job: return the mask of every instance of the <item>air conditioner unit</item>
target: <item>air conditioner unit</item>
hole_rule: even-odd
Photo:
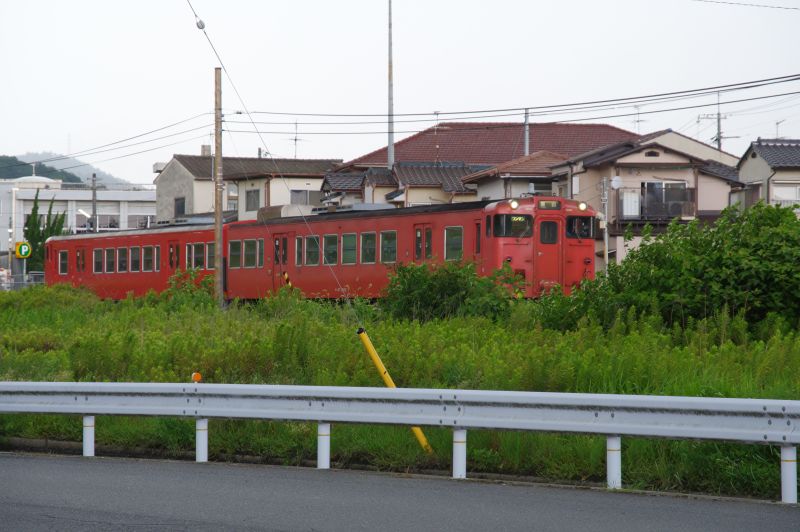
[[[671,218],[680,217],[683,215],[684,208],[685,202],[681,201],[672,201],[667,203],[667,213]]]

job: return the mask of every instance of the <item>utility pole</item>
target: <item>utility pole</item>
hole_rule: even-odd
[[[99,221],[97,213],[97,196],[96,177],[96,173],[93,173],[92,176],[91,186],[92,190],[92,226],[93,232],[98,233],[99,231]]]
[[[603,211],[603,230],[604,252],[604,269],[607,274],[609,265],[609,247],[608,224],[608,192],[609,180],[607,176],[602,178],[601,200]]]
[[[525,157],[529,155],[529,110],[527,107],[524,112],[524,149],[523,153]]]
[[[393,70],[392,47],[392,1],[388,0],[388,137],[387,160],[387,166],[390,172],[393,167],[395,158],[394,149],[394,128],[393,105]]]
[[[214,187],[215,197],[214,204],[215,226],[214,264],[215,286],[215,296],[220,307],[224,307],[223,278],[223,248],[222,227],[223,223],[222,212],[223,184],[222,180],[223,170],[222,147],[222,106],[221,83],[221,67],[215,67],[215,128],[214,132],[215,142],[214,167]]]
[[[722,152],[722,139],[739,138],[738,136],[723,136],[721,124],[721,120],[729,117],[720,113],[720,95],[718,91],[717,96],[717,113],[713,114],[704,114],[698,115],[698,122],[702,119],[716,119],[717,130],[716,135],[711,140],[716,142],[717,149]]]

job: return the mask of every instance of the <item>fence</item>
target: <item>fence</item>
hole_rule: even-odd
[[[795,429],[800,418],[800,401],[649,396],[455,390],[204,384],[72,383],[0,382],[0,413],[37,413],[80,414],[84,416],[83,449],[85,456],[94,456],[94,427],[96,415],[136,415],[190,417],[196,419],[196,460],[204,463],[208,458],[208,418],[243,418],[273,420],[313,421],[318,423],[318,469],[329,469],[330,463],[331,422],[447,427],[453,430],[453,478],[466,478],[466,455],[467,429],[494,429],[606,435],[607,439],[607,484],[610,489],[621,489],[621,436],[724,441],[781,445],[782,502],[797,503],[796,445],[800,442],[800,432]]]

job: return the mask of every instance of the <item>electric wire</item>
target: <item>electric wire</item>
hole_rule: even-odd
[[[787,10],[796,10],[800,11],[800,8],[796,7],[759,4],[729,1],[719,0],[692,0],[692,1],[705,3],[720,4],[747,7],[766,8],[770,9]]]

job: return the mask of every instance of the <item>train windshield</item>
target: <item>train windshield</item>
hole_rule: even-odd
[[[524,215],[510,214],[506,215],[494,215],[493,231],[494,237],[515,237],[519,238],[532,236],[533,218],[531,215]]]
[[[590,216],[571,216],[567,217],[566,232],[566,236],[569,238],[593,238],[594,218]]]

